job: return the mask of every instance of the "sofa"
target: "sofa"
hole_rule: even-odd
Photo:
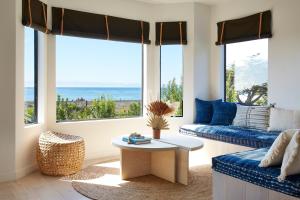
[[[274,141],[277,137],[280,132],[278,131],[274,131],[270,132],[259,130],[243,128],[234,126],[215,125],[195,124],[190,125],[184,125],[178,130],[182,134],[191,135],[199,137],[223,142],[243,146],[253,148],[262,148],[271,146]]]
[[[213,180],[214,200],[227,200],[259,199],[274,200],[279,199],[290,200],[297,199],[300,195],[300,175],[290,176],[285,182],[280,182],[276,179],[280,172],[280,167],[266,168],[262,168],[258,167],[259,161],[263,158],[267,151],[277,137],[280,131],[274,131],[270,132],[233,126],[212,125],[198,124],[191,124],[180,127],[179,132],[182,134],[199,137],[204,141],[204,148],[200,151],[204,151],[207,159],[211,161],[213,172]]]
[[[214,194],[220,193],[220,188],[227,188],[223,196],[218,198],[214,195],[214,200],[225,200],[224,196],[228,196],[228,191],[240,189],[239,193],[235,193],[235,197],[226,198],[231,200],[238,199],[284,199],[287,200],[300,198],[300,175],[296,175],[288,176],[286,180],[280,183],[277,179],[280,173],[280,166],[262,168],[258,166],[260,162],[268,151],[268,148],[262,148],[253,150],[240,152],[214,157],[212,160],[212,167],[217,184],[214,184]],[[232,181],[232,179],[238,179],[238,181]],[[255,198],[253,195],[258,195]],[[254,184],[257,187],[253,187]]]

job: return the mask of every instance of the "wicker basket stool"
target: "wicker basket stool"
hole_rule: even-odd
[[[40,169],[43,174],[55,176],[61,176],[73,174],[81,170],[83,164],[85,151],[84,141],[82,137],[76,136],[63,134],[52,132],[47,132],[41,134],[39,138],[37,149],[37,162]]]

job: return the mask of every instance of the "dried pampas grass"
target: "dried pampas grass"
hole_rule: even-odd
[[[169,129],[169,126],[167,120],[163,117],[172,114],[175,110],[174,108],[170,106],[166,103],[161,101],[155,101],[153,102],[152,102],[146,107],[148,112],[148,117],[147,126],[151,127],[155,130],[164,130]]]

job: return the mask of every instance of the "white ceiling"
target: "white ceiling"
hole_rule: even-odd
[[[231,2],[235,0],[139,0],[137,1],[141,1],[149,3],[156,3],[154,4],[163,3],[182,3],[193,2],[197,2],[209,5],[215,5]]]

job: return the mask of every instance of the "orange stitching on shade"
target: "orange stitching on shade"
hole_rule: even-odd
[[[144,29],[143,25],[143,21],[141,21],[141,41],[143,45],[144,43],[144,30],[142,29]]]
[[[29,27],[33,26],[32,25],[32,19],[31,6],[31,0],[28,0],[28,5],[29,19]]]
[[[220,43],[223,44],[223,36],[224,32],[225,20],[222,24],[222,27],[220,39]]]
[[[182,22],[179,22],[180,34],[180,44],[182,45],[183,44],[182,39]]]
[[[47,16],[45,7],[44,3],[42,3],[43,13],[45,25],[45,33],[47,34],[48,33],[47,24]]]
[[[263,13],[260,13],[259,24],[259,30],[258,37],[261,38],[262,22],[262,17]]]
[[[111,39],[110,38],[110,35],[108,21],[108,17],[109,16],[105,15],[106,28],[107,36],[107,40]]]
[[[63,35],[64,23],[64,8],[62,8],[61,19],[61,35]]]
[[[162,40],[163,26],[163,22],[161,22],[160,25],[160,47],[162,44]]]

